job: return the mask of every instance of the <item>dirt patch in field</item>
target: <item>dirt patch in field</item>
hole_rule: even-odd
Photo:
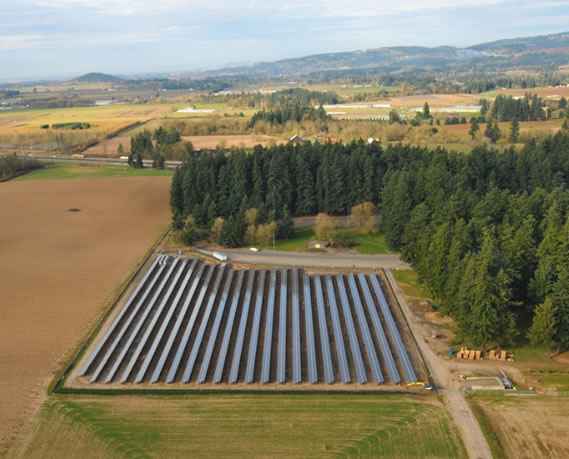
[[[569,399],[556,398],[521,399],[517,398],[510,400],[476,400],[482,407],[491,424],[492,428],[500,440],[508,457],[525,458],[545,457],[554,458],[564,458],[569,457],[569,444],[566,440],[569,436],[569,424],[567,420],[567,412],[569,408]]]
[[[554,99],[562,97],[562,96],[569,97],[569,87],[548,87],[544,88],[539,88],[517,89],[513,89],[501,91],[499,92],[501,93],[509,95],[523,96],[527,93],[536,94],[541,97],[546,97],[551,96],[548,98]]]
[[[0,455],[45,397],[47,386],[57,371],[85,337],[87,332],[100,317],[115,291],[169,222],[168,197],[170,177],[13,182],[0,184],[0,204],[2,223],[0,227],[0,376],[0,407]],[[82,212],[67,212],[71,208],[79,208]]]
[[[219,145],[224,148],[230,148],[234,147],[243,148],[252,148],[259,144],[266,146],[272,144],[282,144],[284,141],[275,137],[260,135],[218,135],[216,136],[184,136],[183,140],[192,142],[193,146],[195,150],[210,150],[214,149]]]

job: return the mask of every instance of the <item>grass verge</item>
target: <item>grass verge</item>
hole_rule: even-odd
[[[468,400],[484,435],[494,458],[497,459],[506,459],[507,457],[503,446],[500,440],[492,428],[492,427],[481,406],[470,396]]]
[[[14,179],[14,181],[45,180],[75,179],[96,178],[136,177],[172,176],[173,172],[168,170],[160,170],[148,168],[140,169],[134,169],[127,166],[86,165],[84,164],[60,163],[56,163],[44,168],[36,170],[21,176]]]

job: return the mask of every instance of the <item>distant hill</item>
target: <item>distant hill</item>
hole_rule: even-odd
[[[92,72],[83,75],[75,79],[74,81],[85,83],[118,83],[123,81],[121,78],[111,75],[103,73]]]
[[[389,47],[347,52],[321,54],[224,69],[200,73],[204,76],[230,76],[279,77],[297,75],[315,75],[325,73],[333,73],[339,75],[346,73],[364,73],[369,72],[394,73],[452,72],[456,74],[474,71],[481,72],[488,71],[493,72],[507,70],[557,70],[560,66],[569,64],[569,32],[550,35],[504,40],[481,44],[465,48],[445,46],[431,48],[415,46],[399,47]]]

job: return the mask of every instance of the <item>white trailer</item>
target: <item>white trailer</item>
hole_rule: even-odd
[[[228,259],[227,255],[226,255],[223,253],[218,251],[214,251],[213,253],[213,257],[223,262],[227,261]]]

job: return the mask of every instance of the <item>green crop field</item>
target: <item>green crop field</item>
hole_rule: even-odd
[[[140,169],[134,169],[127,166],[86,165],[67,163],[56,163],[45,168],[33,171],[17,178],[13,181],[45,180],[97,178],[129,177],[164,176],[169,176],[174,174],[169,170],[160,170],[148,168]]]
[[[436,398],[393,394],[379,395],[282,395],[270,394],[262,395],[204,394],[187,396],[96,396],[53,396],[45,403],[25,437],[15,444],[8,456],[17,457],[131,457],[305,457],[328,456],[357,457],[465,457],[463,445],[444,407]]]

